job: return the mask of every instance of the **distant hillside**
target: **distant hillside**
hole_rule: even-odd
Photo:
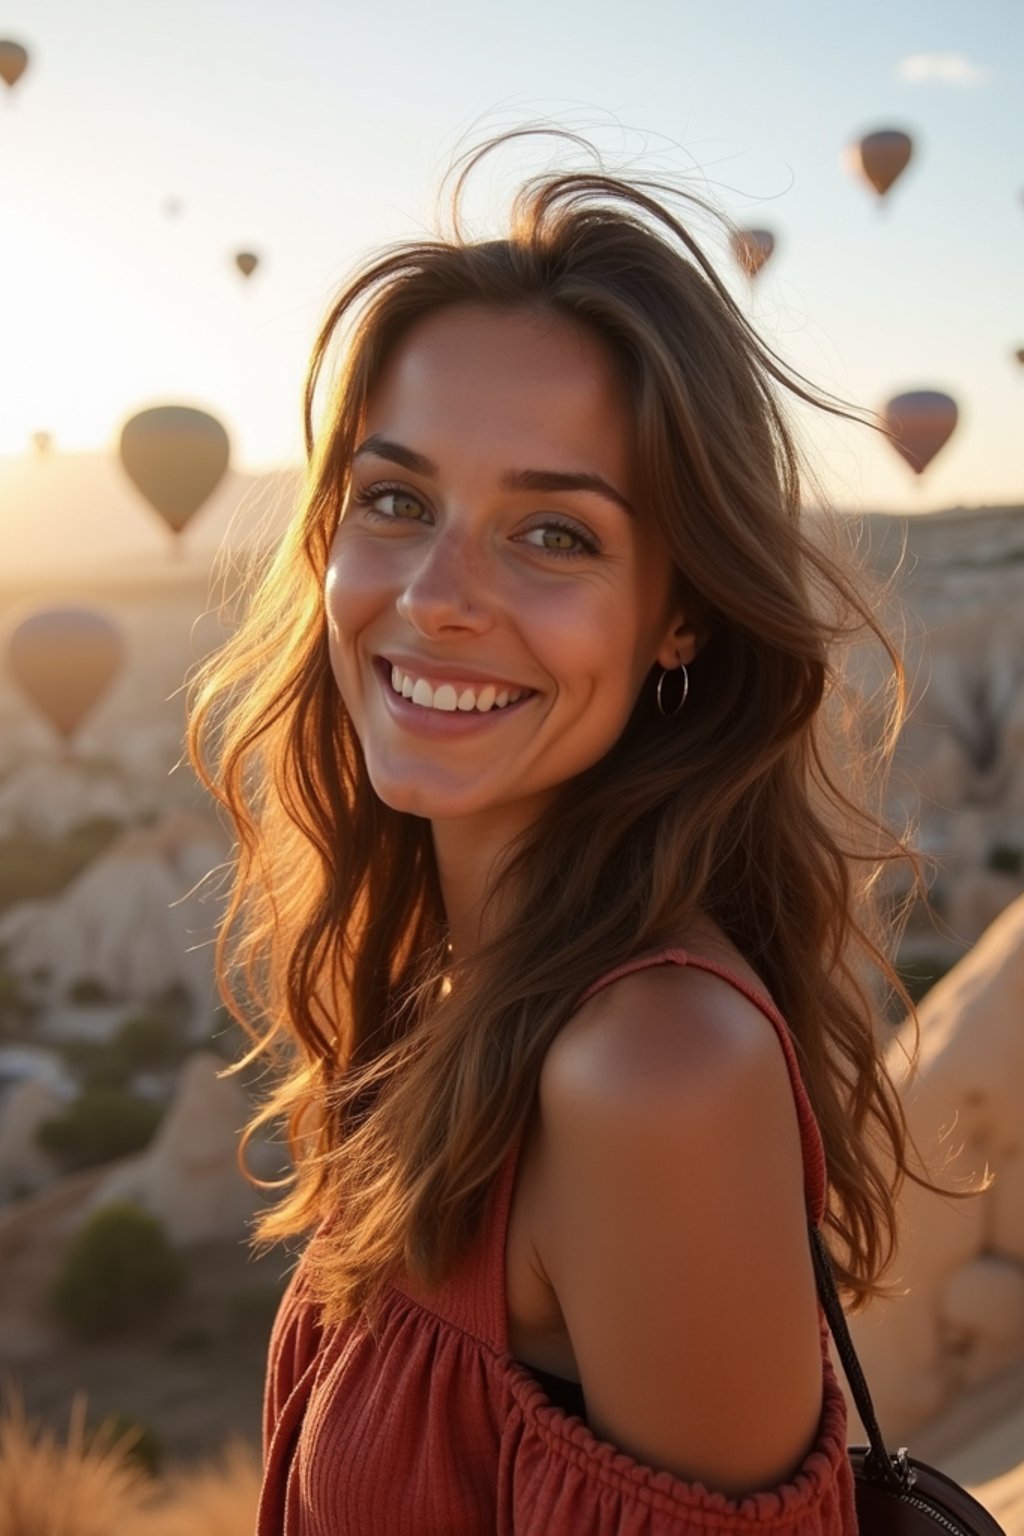
[[[185,570],[193,580],[208,573],[214,555],[226,542],[232,547],[244,546],[280,531],[294,506],[303,471],[297,466],[257,475],[229,471],[206,505],[201,507],[177,542],[129,480],[114,452],[0,458],[0,523],[4,536],[4,556],[0,566],[0,595],[29,586],[33,595],[50,588],[101,581],[180,581]],[[895,565],[905,533],[915,558],[930,565],[993,563],[1024,559],[1024,506],[961,508],[909,516],[873,512],[860,518],[873,563],[886,570]]]
[[[898,563],[904,539],[910,556],[908,575],[912,581],[914,564],[934,570],[943,568],[980,569],[1004,567],[1024,562],[1024,505],[995,507],[955,508],[927,514],[908,516],[878,512],[866,514],[863,519],[864,535],[872,563],[887,573]]]
[[[0,526],[3,530],[4,552],[0,582],[4,587],[110,574],[121,569],[190,567],[206,569],[229,533],[231,545],[246,544],[280,528],[292,509],[301,478],[298,469],[284,469],[256,476],[229,470],[212,496],[198,511],[177,541],[130,481],[115,455],[82,453],[0,459]]]

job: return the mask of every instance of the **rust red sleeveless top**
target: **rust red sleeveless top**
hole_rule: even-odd
[[[507,1334],[505,1258],[506,1227],[521,1141],[512,1147],[493,1188],[478,1236],[441,1289],[426,1295],[404,1281],[388,1289],[377,1343],[357,1320],[325,1329],[307,1296],[301,1260],[282,1300],[270,1342],[264,1404],[264,1476],[257,1536],[578,1536],[728,1536],[768,1531],[774,1536],[856,1536],[853,1489],[846,1447],[846,1409],[829,1359],[827,1326],[820,1308],[824,1404],[815,1444],[790,1482],[736,1500],[637,1461],[614,1445],[595,1437],[581,1418],[552,1404],[536,1378],[510,1355]],[[718,964],[677,949],[641,957],[601,978],[584,998],[631,970],[667,962],[692,965],[719,975],[755,1002],[775,1027],[789,1072],[801,1131],[808,1213],[817,1222],[825,1209],[826,1175],[823,1148],[786,1025],[769,998]]]

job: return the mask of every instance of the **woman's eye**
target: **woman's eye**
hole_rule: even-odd
[[[423,504],[417,497],[399,488],[380,486],[372,486],[356,494],[355,500],[358,505],[366,509],[369,513],[390,521],[416,521],[424,509]]]
[[[379,494],[373,498],[373,505],[387,515],[402,520],[415,519],[422,511],[422,505],[415,497],[403,492],[388,491]]]
[[[596,552],[596,545],[581,532],[567,525],[552,522],[537,526],[527,531],[523,538],[533,546],[556,554],[571,555]]]

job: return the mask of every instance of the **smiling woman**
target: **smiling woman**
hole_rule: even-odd
[[[900,667],[849,569],[801,526],[799,466],[778,391],[840,413],[844,408],[789,374],[751,331],[674,207],[683,194],[594,170],[546,174],[521,187],[504,238],[408,243],[374,258],[338,298],[316,343],[306,391],[309,490],[287,536],[256,584],[245,623],[192,687],[192,760],[238,826],[238,869],[218,948],[224,998],[280,1078],[250,1129],[284,1118],[295,1165],[282,1198],[258,1223],[263,1242],[313,1231],[277,1319],[268,1365],[261,1534],[623,1536],[772,1531],[775,1536],[853,1536],[855,1520],[843,1407],[815,1294],[807,1222],[824,1227],[851,1303],[877,1293],[892,1246],[895,1186],[908,1169],[902,1113],[876,1044],[872,977],[901,992],[881,946],[893,915],[877,911],[879,868],[909,854],[863,807],[856,749],[843,747],[842,642],[870,638]],[[319,378],[338,340],[343,356],[319,435],[312,424]]]
[[[364,440],[354,455],[348,498],[332,542],[326,575],[329,646],[334,675],[363,752],[370,781],[382,803],[429,820],[454,953],[477,950],[483,936],[475,919],[466,932],[452,907],[477,914],[485,891],[449,873],[475,866],[482,880],[505,846],[534,822],[558,790],[607,754],[626,726],[644,678],[656,663],[667,669],[694,660],[694,630],[673,600],[672,558],[652,521],[631,515],[624,492],[633,478],[629,398],[614,355],[602,340],[575,322],[521,308],[496,309],[474,304],[447,307],[416,322],[388,361],[367,402]],[[404,483],[376,478],[397,462],[407,470]]]

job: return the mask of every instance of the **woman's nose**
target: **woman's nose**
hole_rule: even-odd
[[[452,532],[437,535],[420,553],[397,599],[397,612],[422,635],[432,635],[448,629],[486,630],[492,621],[486,562],[465,536]]]

